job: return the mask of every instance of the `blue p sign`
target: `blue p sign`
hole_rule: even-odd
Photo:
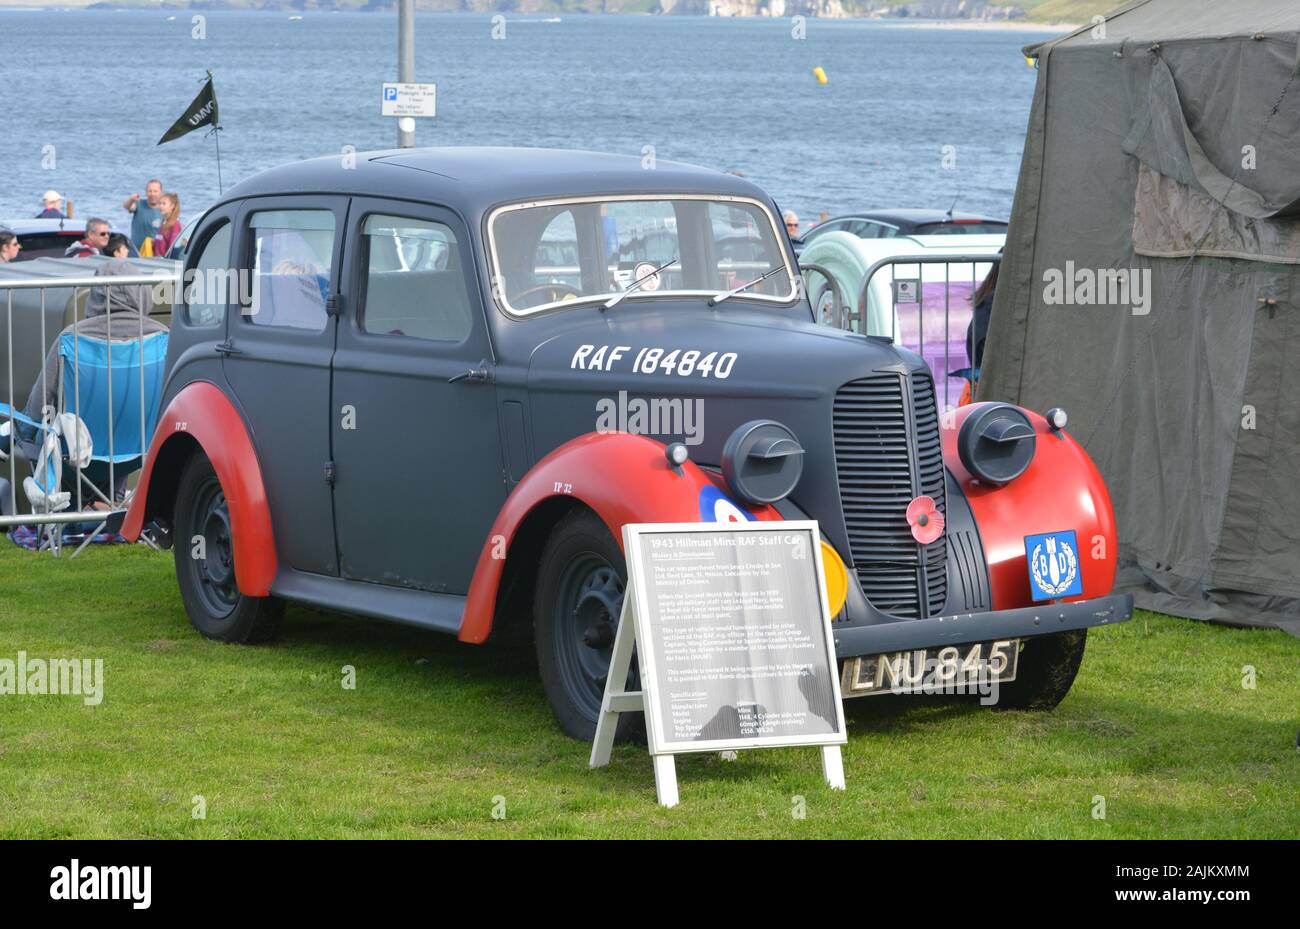
[[[387,101],[396,101],[398,96],[398,91],[396,87],[386,87],[384,90],[384,99]]]

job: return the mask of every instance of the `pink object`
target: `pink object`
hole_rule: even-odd
[[[931,497],[923,495],[912,500],[906,511],[906,518],[910,526],[913,537],[921,544],[930,544],[939,538],[943,533],[945,522],[943,514],[938,511],[935,502]]]

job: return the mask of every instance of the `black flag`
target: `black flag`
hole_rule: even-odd
[[[174,140],[194,130],[207,126],[217,127],[219,123],[218,105],[211,75],[209,74],[206,83],[182,116],[174,123],[157,144],[160,145]]]

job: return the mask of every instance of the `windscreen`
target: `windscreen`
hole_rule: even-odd
[[[525,204],[500,208],[489,222],[495,292],[510,313],[526,314],[580,302],[606,301],[618,295],[639,299],[693,295],[712,296],[753,284],[735,297],[788,303],[796,297],[795,273],[786,260],[772,213],[758,201],[684,196],[659,198],[616,197]]]

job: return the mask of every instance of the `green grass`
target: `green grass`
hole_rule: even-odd
[[[728,765],[709,755],[679,759],[682,806],[668,812],[655,805],[650,761],[643,747],[619,747],[609,769],[586,770],[587,747],[562,737],[551,721],[529,647],[469,647],[433,633],[291,608],[280,641],[256,648],[206,642],[191,630],[182,611],[169,556],[125,546],[91,550],[73,562],[25,553],[0,540],[0,657],[103,657],[106,682],[101,706],[62,696],[0,696],[0,837],[1277,837],[1300,836],[1300,755],[1293,746],[1300,720],[1300,641],[1279,632],[1235,630],[1150,615],[1093,634],[1076,688],[1053,713],[996,713],[971,705],[885,697],[847,702],[851,735],[845,756],[847,793],[824,789],[815,749],[748,751]],[[344,664],[356,667],[356,690],[340,687]],[[1257,689],[1240,686],[1244,665],[1256,668]],[[206,820],[190,815],[195,795],[206,798]],[[1106,819],[1092,818],[1094,796],[1106,797]],[[806,819],[791,817],[795,796],[806,797]],[[505,798],[505,819],[491,817],[497,796]]]

